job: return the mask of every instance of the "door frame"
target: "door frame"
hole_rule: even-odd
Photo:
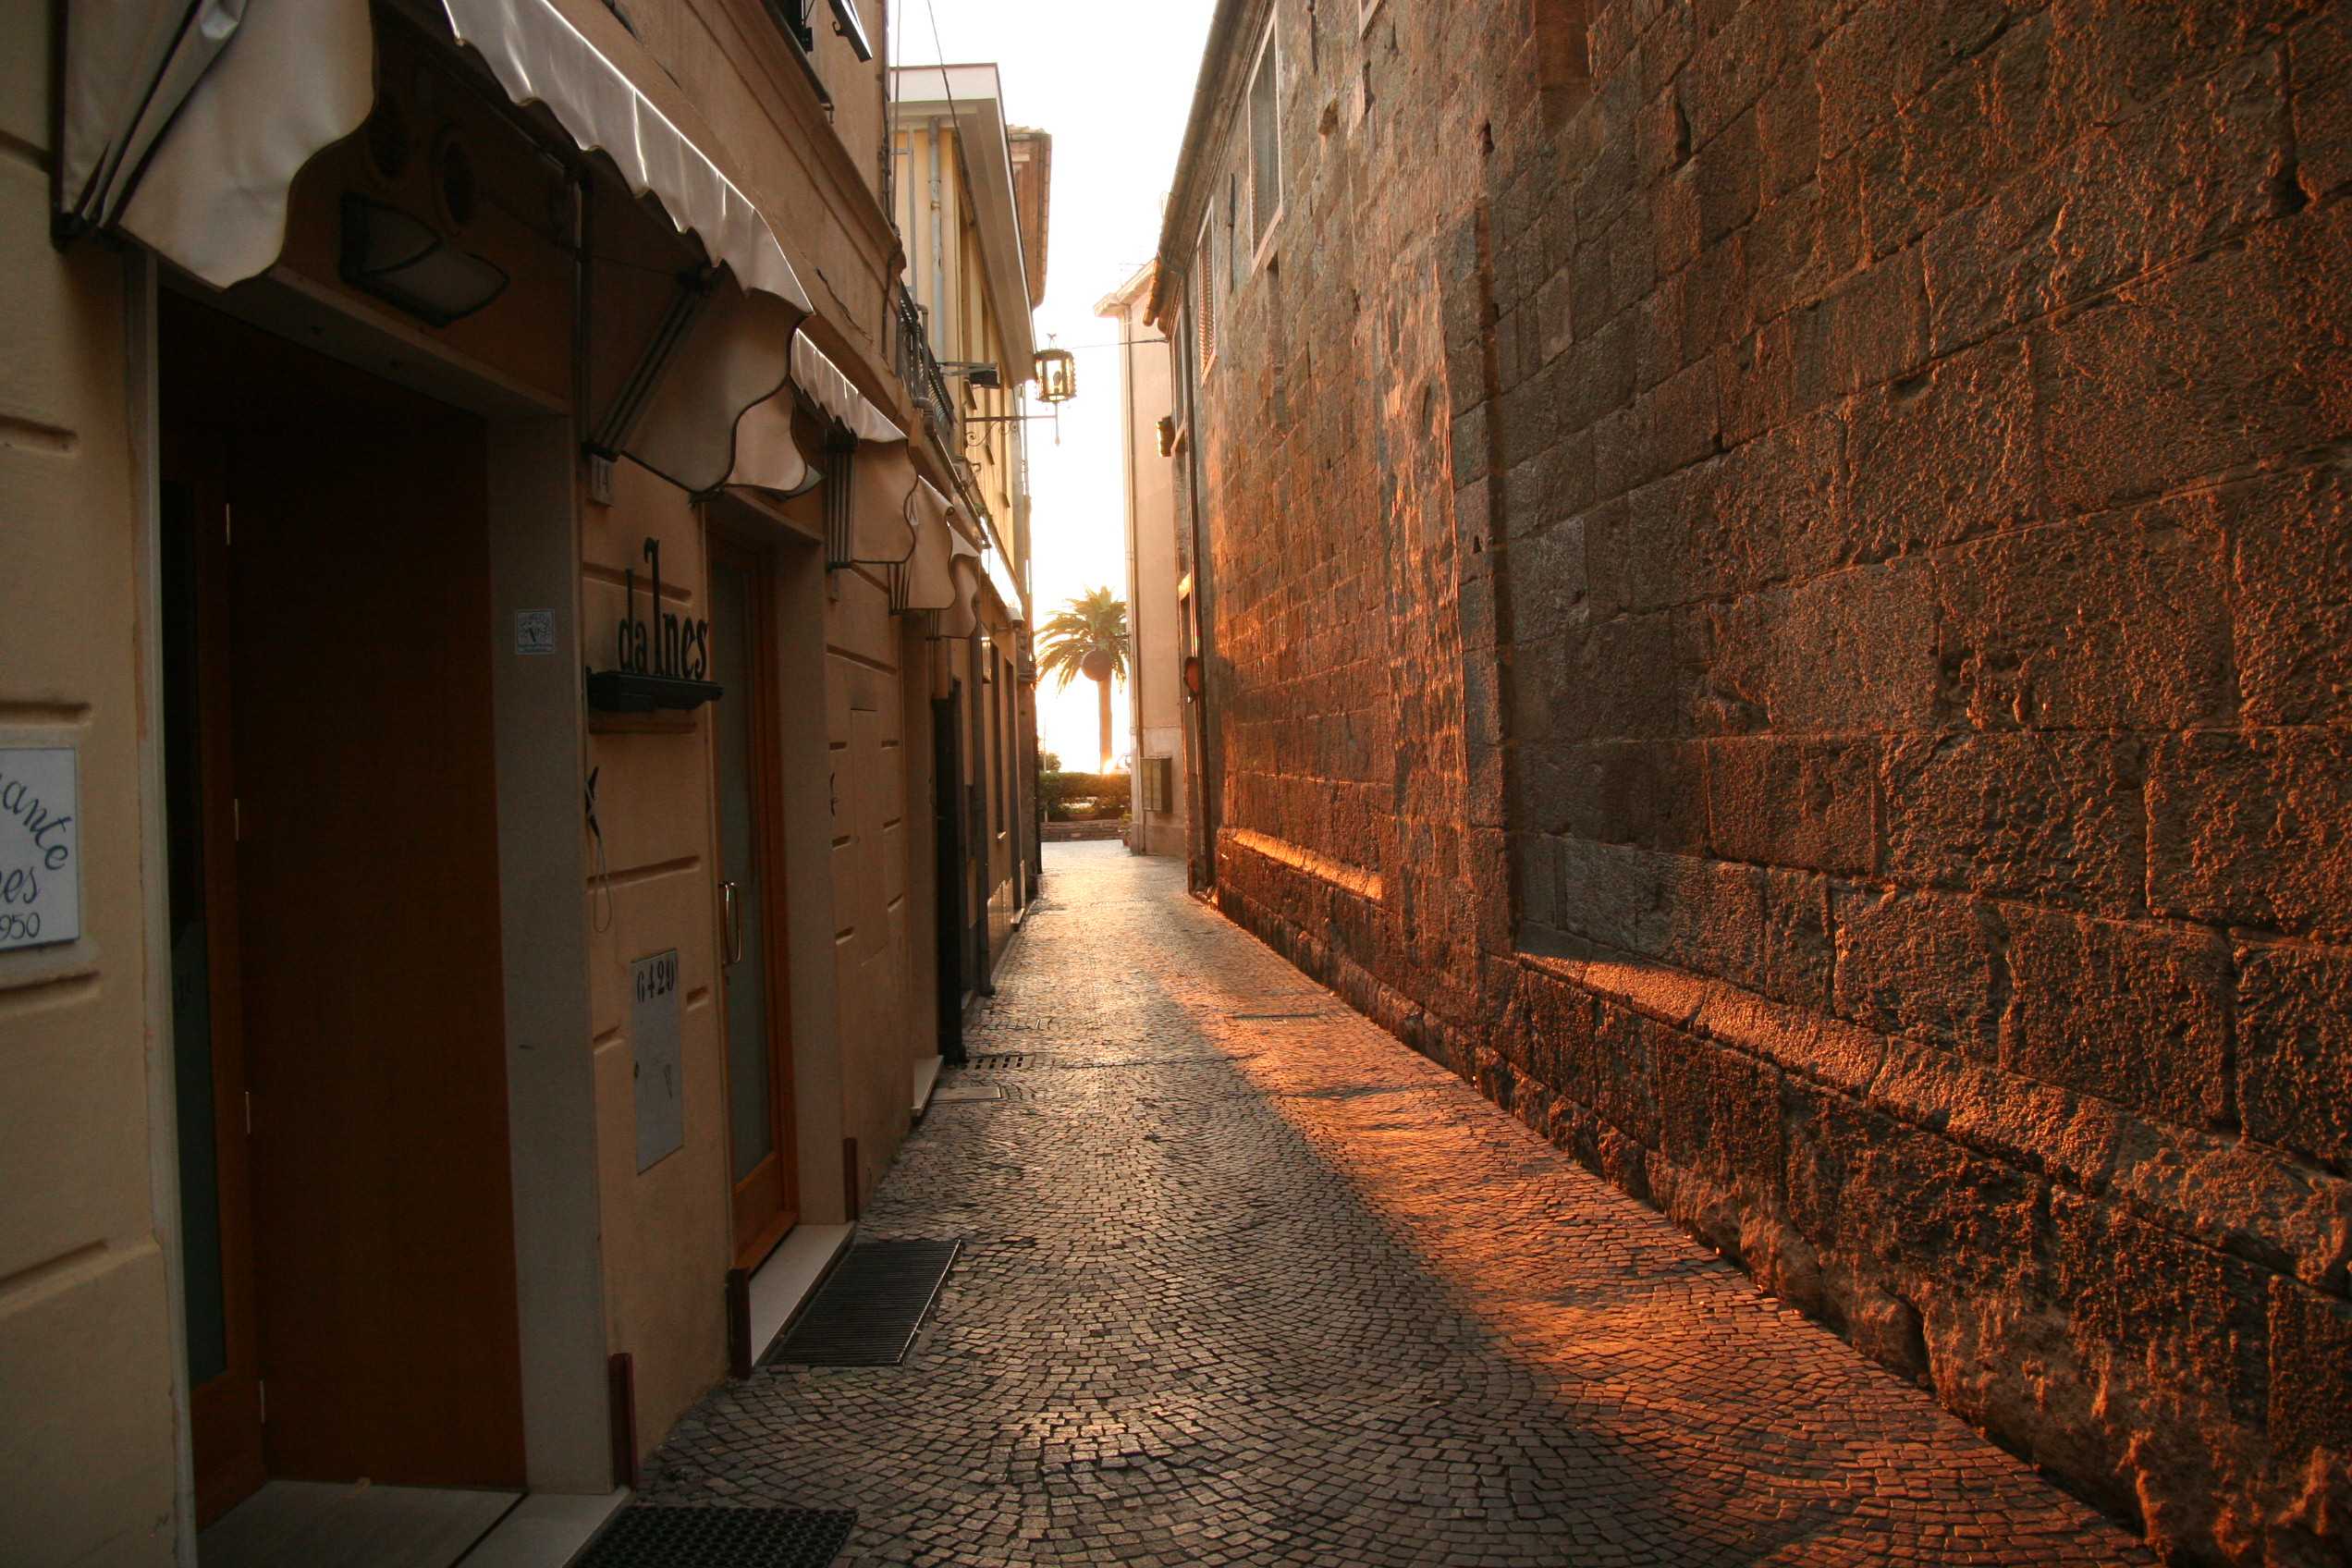
[[[278,667],[245,634],[247,517],[230,540],[231,504],[253,500],[253,479],[270,461],[252,421],[207,409],[187,384],[249,343],[265,348],[254,384],[277,398],[280,382],[349,403],[354,420],[377,410],[379,396],[459,420],[487,444],[480,416],[196,298],[169,305],[147,288],[137,332],[144,361],[142,643],[157,667],[187,657],[195,746],[183,755],[170,747],[166,682],[150,688],[143,766],[153,802],[145,815],[157,851],[148,910],[153,953],[169,953],[174,934],[170,868],[178,834],[202,850],[193,891],[204,907],[213,1138],[226,1370],[191,1388],[187,1246],[178,1161],[184,1130],[169,962],[151,963],[150,997],[160,1054],[157,1160],[173,1179],[155,1187],[159,1235],[164,1237],[181,1443],[179,1546],[276,1475],[302,1476],[317,1443],[284,1449],[288,1430],[262,1403],[261,1378],[286,1366],[288,1316],[272,1297],[309,1270],[269,1256],[274,1237],[317,1235],[318,1226],[288,1227],[272,1202],[300,1185],[270,1173],[270,1133],[297,1124],[300,1099],[256,1107],[253,1091],[281,1089],[255,980],[254,897],[270,897],[237,821],[239,798],[269,774],[248,753],[251,717],[282,692]],[[511,1484],[521,1484],[528,1466],[519,1345],[513,1346]],[[519,1329],[518,1280],[485,1316],[499,1342]],[[508,1133],[512,1107],[503,1055],[495,1065],[497,1133]],[[501,1205],[511,1217],[512,1145],[500,1144],[495,1159]],[[483,650],[484,742],[496,728],[488,651]],[[494,1377],[476,1391],[506,1415],[506,1385]],[[397,1407],[368,1396],[335,1407],[363,1413]],[[182,607],[194,618],[183,642],[165,635]],[[175,794],[192,790],[192,815],[175,821]],[[180,527],[189,554],[185,577],[166,557],[181,548]],[[486,574],[489,506],[481,507]],[[357,1468],[398,1480],[371,1462]]]
[[[190,495],[189,594],[196,667],[192,691],[197,738],[192,779],[202,868],[197,895],[203,905],[217,1240],[227,1363],[222,1373],[188,1390],[195,1526],[202,1529],[258,1489],[267,1479],[260,1398],[261,1377],[244,1041],[235,824],[234,723],[226,434],[190,423],[165,430],[158,487],[184,485]],[[159,505],[159,550],[172,549],[167,509]],[[169,696],[159,692],[165,721],[169,721]],[[184,1322],[184,1304],[174,1314]]]
[[[162,668],[163,537],[162,296],[174,292],[490,421],[493,504],[504,525],[491,531],[496,614],[555,606],[559,657],[501,660],[495,664],[501,899],[507,928],[507,1049],[529,1485],[535,1489],[597,1493],[611,1484],[602,1227],[594,1143],[578,1131],[594,1123],[594,1062],[570,1045],[591,1036],[589,935],[577,900],[590,872],[575,810],[550,807],[576,802],[589,765],[578,689],[580,619],[578,458],[570,404],[455,354],[380,315],[266,276],[223,296],[178,278],[135,245],[122,258],[137,602],[136,651],[145,668]],[[185,1565],[197,1562],[198,1513],[188,1357],[173,1012],[167,963],[148,962],[141,990],[150,1035],[147,1072],[149,1207],[162,1253],[175,1466],[173,1557]],[[150,955],[170,950],[169,866],[162,682],[141,682],[137,704],[141,939]]]
[[[729,1147],[730,1250],[736,1269],[754,1269],[799,1220],[801,1204],[791,1008],[792,973],[789,925],[782,751],[778,717],[780,647],[776,630],[776,580],[768,551],[712,523],[705,514],[705,576],[722,558],[746,577],[751,691],[719,697],[748,704],[753,828],[752,853],[758,869],[762,945],[768,983],[763,991],[769,1072],[770,1156],[740,1183],[732,1179],[733,1157]],[[714,970],[723,1061],[731,1067],[732,1056],[724,1036],[727,1025],[722,859],[715,851],[711,885],[715,923]],[[746,1223],[744,1195],[764,1175],[779,1189],[776,1210]],[[717,722],[706,734],[711,772],[713,843],[716,851],[721,827],[717,802],[720,765]],[[734,1095],[731,1073],[726,1086],[730,1105]]]

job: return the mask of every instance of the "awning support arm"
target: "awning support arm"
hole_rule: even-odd
[[[698,273],[680,273],[670,304],[601,419],[591,431],[585,445],[592,455],[612,459],[623,454],[638,423],[669,365],[713,292],[717,270],[705,267]]]
[[[852,565],[855,559],[851,491],[852,458],[858,442],[837,429],[827,434],[823,461],[825,527],[827,571],[833,571]]]

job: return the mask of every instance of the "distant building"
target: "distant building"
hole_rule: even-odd
[[[1174,410],[1170,353],[1162,336],[1147,318],[1157,265],[1148,264],[1096,306],[1096,314],[1115,324],[1119,364],[1130,640],[1129,705],[1133,795],[1129,846],[1135,853],[1185,855],[1190,790],[1182,662],[1188,645],[1184,622],[1187,554],[1179,536],[1174,497],[1175,470],[1162,447]]]
[[[933,694],[946,773],[937,776],[937,801],[965,801],[963,812],[943,814],[930,841],[962,866],[963,929],[940,935],[942,1009],[958,1015],[966,998],[991,989],[990,979],[1035,889],[1038,856],[1033,629],[1028,572],[1030,507],[1024,386],[1035,361],[1032,310],[1043,293],[1050,140],[1036,132],[1009,134],[997,67],[984,63],[894,70],[890,116],[895,215],[905,243],[901,292],[906,379],[921,410],[925,439],[949,471],[949,517],[977,549],[980,574],[972,625],[946,627],[952,640],[936,644]],[[1022,227],[1023,205],[1035,216],[1033,233]]]

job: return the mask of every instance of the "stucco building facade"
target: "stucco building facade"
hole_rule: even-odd
[[[941,818],[933,841],[962,864],[963,930],[939,936],[941,1006],[955,1011],[986,989],[1035,889],[1038,851],[1035,827],[1035,723],[1028,593],[1029,521],[1023,386],[1036,352],[1030,312],[1043,296],[1050,138],[1010,126],[994,65],[953,65],[897,70],[890,111],[896,217],[907,244],[902,294],[911,313],[905,337],[926,344],[931,359],[907,374],[922,403],[925,435],[946,469],[946,495],[973,524],[981,547],[973,623],[947,646],[934,693],[943,745],[950,724],[957,734],[935,801],[960,802],[960,815]],[[1024,208],[1039,216],[1025,229]]]
[[[1096,305],[1096,314],[1115,325],[1119,386],[1131,659],[1127,685],[1133,787],[1129,847],[1136,854],[1186,855],[1192,785],[1186,731],[1187,702],[1182,672],[1187,649],[1184,601],[1190,591],[1188,542],[1177,531],[1173,467],[1162,448],[1165,431],[1172,435],[1175,410],[1170,349],[1148,318],[1157,266],[1148,264]]]
[[[0,228],[18,291],[0,349],[0,779],[38,785],[39,815],[0,823],[0,876],[25,867],[0,946],[0,1044],[18,1087],[0,1109],[0,1476],[13,1562],[201,1562],[201,1530],[279,1480],[358,1481],[611,1499],[684,1409],[773,1332],[778,1260],[838,1244],[911,1123],[985,969],[941,967],[950,936],[1003,943],[1035,860],[1007,835],[941,856],[937,824],[1031,818],[1025,581],[1025,475],[1010,458],[974,470],[947,431],[975,401],[909,322],[913,246],[897,223],[881,5],[519,1],[258,4],[183,32],[179,6],[13,7],[3,19]],[[1019,236],[973,263],[998,385],[1026,380],[1029,289]]]
[[[2187,1561],[2335,1563],[2352,1544],[2352,1065],[2346,597],[2352,23],[2342,5],[2034,3],[1233,0],[1219,6],[1162,240],[1154,317],[1180,345],[1179,524],[1201,540],[1193,624],[1207,672],[1196,863],[1222,908],[1421,1050],[1742,1263],[1758,1280]]]

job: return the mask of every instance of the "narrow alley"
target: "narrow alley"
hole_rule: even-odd
[[[1640,1564],[1916,1562],[2108,1563],[2149,1561],[2124,1534],[1824,1330],[1759,1295],[1749,1280],[1352,1011],[1183,890],[1182,866],[1109,842],[1050,847],[1046,891],[974,1029],[963,1083],[1001,1085],[1003,1099],[936,1103],[863,1219],[865,1237],[962,1239],[965,1249],[906,1364],[878,1370],[763,1370],[706,1398],[649,1462],[647,1502],[778,1502],[859,1512],[849,1563]]]

